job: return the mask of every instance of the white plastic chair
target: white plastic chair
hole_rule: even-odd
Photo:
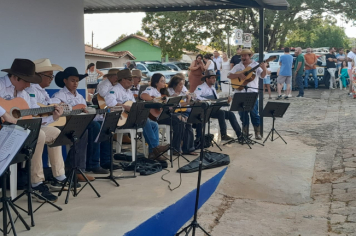
[[[135,161],[136,151],[136,143],[134,139],[135,136],[136,138],[136,130],[134,129],[116,129],[115,133],[117,134],[116,149],[116,153],[120,153],[122,148],[122,143],[123,135],[129,133],[131,138],[132,159],[132,161]],[[143,152],[146,157],[148,156],[145,142],[144,135],[142,135]],[[143,132],[142,128],[141,128],[137,130],[137,133],[141,133]]]
[[[169,125],[159,124],[158,127],[163,130],[161,141],[161,145],[163,145],[163,142],[165,138],[169,144],[171,143],[170,136],[170,127]],[[170,155],[170,149],[167,153],[167,155]]]

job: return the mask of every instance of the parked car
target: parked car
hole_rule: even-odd
[[[166,79],[166,83],[168,83],[173,76],[179,72],[173,70],[169,67],[158,62],[150,61],[146,61],[144,62],[136,62],[136,68],[142,71],[142,73],[146,75],[149,79],[150,81],[151,76],[156,73],[160,73],[164,75]]]
[[[165,62],[167,63],[162,63],[165,65],[169,67],[175,71],[177,71],[179,73],[183,73],[185,76],[187,81],[188,79],[188,70],[190,66],[190,63],[182,62]]]

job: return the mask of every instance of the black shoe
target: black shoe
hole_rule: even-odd
[[[37,201],[41,203],[45,202],[45,199],[51,202],[56,202],[58,198],[58,197],[52,194],[49,190],[48,186],[42,183],[36,187],[32,187],[32,188],[37,194],[41,196],[41,197],[38,197],[38,196],[34,194],[32,195]],[[41,198],[42,196],[44,198]]]
[[[66,179],[62,180],[64,181],[59,181],[58,179],[54,178],[53,179],[50,184],[50,188],[52,192],[53,191],[56,192],[61,190],[64,183],[65,183]],[[64,191],[68,191],[69,187],[69,180],[66,184],[66,185],[63,189]],[[81,187],[81,184],[79,183],[78,184],[77,182],[76,187],[78,191]]]
[[[227,135],[222,135],[221,138],[222,141],[228,141],[233,140],[233,138]]]
[[[286,96],[284,98],[285,100],[289,100],[287,99],[290,97]]]
[[[295,97],[302,97],[304,96],[299,94]]]
[[[105,164],[101,166],[103,169],[111,170],[110,169],[110,162],[109,164]],[[113,164],[113,170],[121,169],[121,166],[117,165],[118,164]]]
[[[277,95],[279,96],[275,99],[278,100],[282,99],[282,95]]]
[[[87,171],[91,171],[95,174],[109,174],[109,171],[105,169],[101,168],[103,167],[97,167],[99,168],[87,169]]]

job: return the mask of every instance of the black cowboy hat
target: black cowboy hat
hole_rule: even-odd
[[[76,68],[74,67],[68,67],[62,72],[58,72],[55,77],[55,82],[57,86],[63,88],[65,85],[63,79],[66,79],[71,76],[75,76],[79,78],[79,81],[83,79],[89,75],[87,74],[79,74]]]
[[[211,70],[208,70],[204,72],[204,76],[200,79],[203,81],[205,81],[205,79],[212,76],[216,76],[216,75],[215,71]]]
[[[1,70],[3,71],[18,77],[23,80],[27,82],[34,83],[36,84],[41,83],[42,79],[36,72],[35,74],[35,65],[31,60],[25,59],[15,59],[12,64],[11,68],[9,69],[5,69]]]

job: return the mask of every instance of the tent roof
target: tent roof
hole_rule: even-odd
[[[115,12],[119,13],[128,12],[148,12],[171,11],[201,10],[218,9],[252,8],[264,8],[278,10],[286,10],[289,6],[287,0],[129,0],[131,1],[123,0],[84,0],[84,13],[106,13]]]

